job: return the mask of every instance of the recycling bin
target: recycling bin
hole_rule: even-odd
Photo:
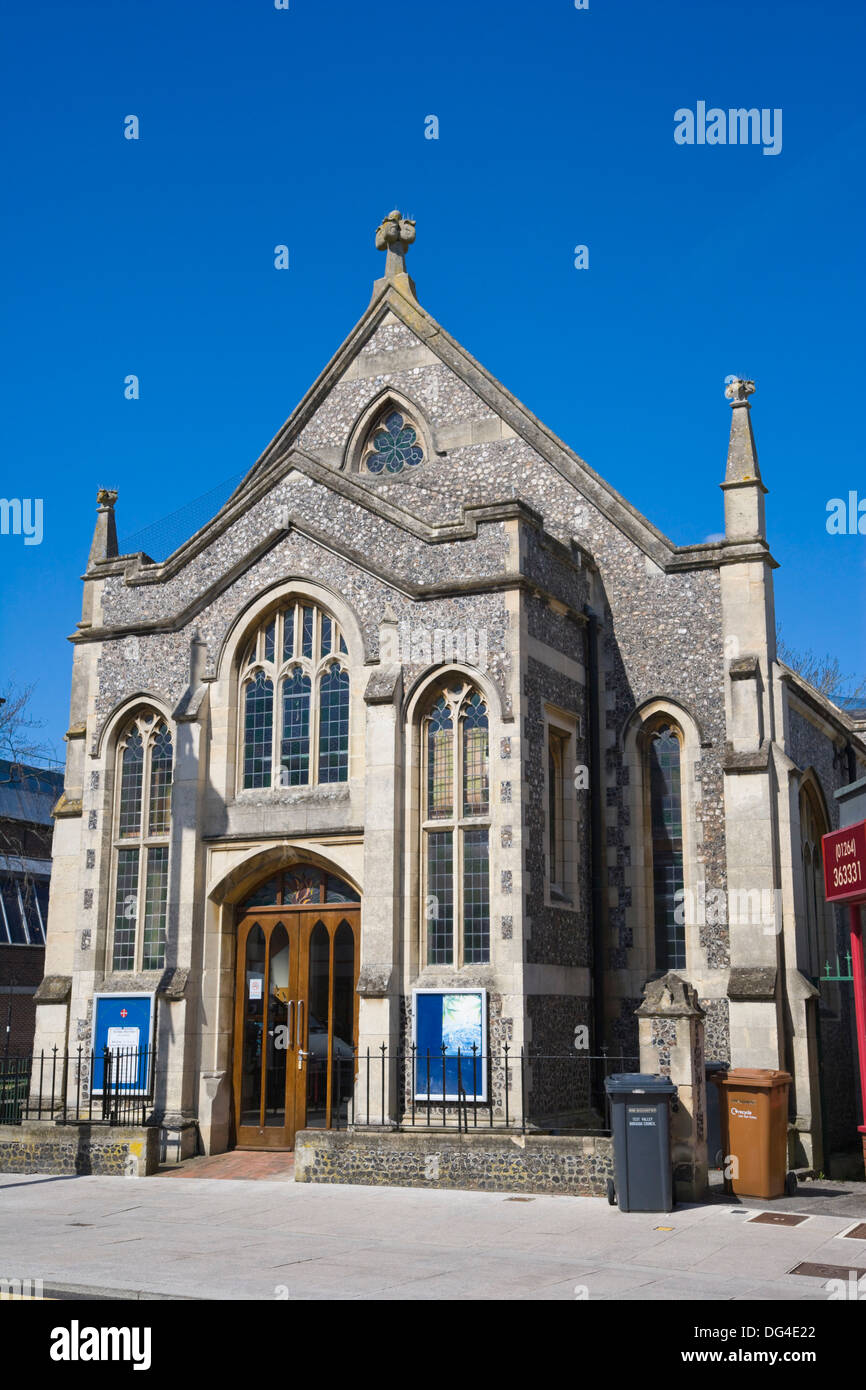
[[[614,1179],[608,1181],[608,1201],[617,1204],[622,1211],[668,1212],[673,1209],[673,1191],[670,1112],[677,1093],[675,1085],[666,1076],[640,1073],[622,1073],[606,1077],[605,1086],[611,1109],[611,1125],[614,1149]]]
[[[725,1192],[768,1199],[795,1193],[797,1185],[796,1174],[787,1170],[788,1095],[793,1076],[782,1070],[739,1068],[718,1072],[712,1078],[719,1091],[725,1185]]]

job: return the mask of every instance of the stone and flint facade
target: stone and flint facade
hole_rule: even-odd
[[[220,512],[166,560],[116,552],[115,493],[101,489],[74,650],[65,793],[56,811],[46,976],[37,1010],[37,1049],[91,1043],[94,992],[156,992],[157,1113],[164,1125],[212,1153],[235,1143],[236,946],[239,906],[282,870],[314,866],[349,886],[359,902],[355,1044],[394,1049],[410,1035],[414,988],[485,989],[489,1043],[568,1059],[583,1024],[593,1054],[604,1045],[638,1055],[637,1011],[648,980],[676,968],[704,1017],[707,1059],[793,1072],[793,1161],[819,1163],[855,1117],[846,990],[823,998],[814,978],[837,947],[835,920],[814,902],[810,834],[835,826],[834,790],[866,769],[864,729],[778,660],[763,485],[750,420],[751,382],[733,381],[722,540],[676,547],[482,367],[422,307],[404,263],[415,225],[394,212],[376,234],[387,261],[364,315]],[[248,669],[274,659],[266,624],[289,604],[319,612],[348,685],[344,762],[337,776],[260,777],[249,749]],[[478,695],[487,725],[485,799],[475,802],[474,917],[456,925],[456,950],[432,949],[427,823],[431,706],[457,689]],[[138,733],[164,726],[171,739],[170,817],[159,823],[164,892],[123,924],[118,816],[123,752]],[[527,1103],[532,1115],[556,1116],[562,1072],[549,1065],[533,1072]],[[379,1103],[393,1119],[404,1103],[389,1081]],[[658,1033],[659,1070],[666,1068],[664,1030]]]

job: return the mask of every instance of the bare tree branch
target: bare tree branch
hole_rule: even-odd
[[[778,658],[798,673],[822,694],[842,708],[866,704],[866,677],[844,673],[837,658],[829,655],[817,656],[811,650],[801,651],[791,648],[783,639],[778,623],[776,633]]]

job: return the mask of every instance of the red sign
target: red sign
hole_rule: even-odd
[[[866,902],[866,820],[823,836],[822,841],[826,902]]]

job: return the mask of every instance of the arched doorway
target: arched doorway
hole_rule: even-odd
[[[234,1139],[238,1147],[292,1149],[298,1129],[345,1125],[354,1082],[354,1048],[357,1037],[360,906],[359,893],[343,880],[313,865],[297,864],[274,875],[261,884],[236,908],[237,932],[233,1080]]]

